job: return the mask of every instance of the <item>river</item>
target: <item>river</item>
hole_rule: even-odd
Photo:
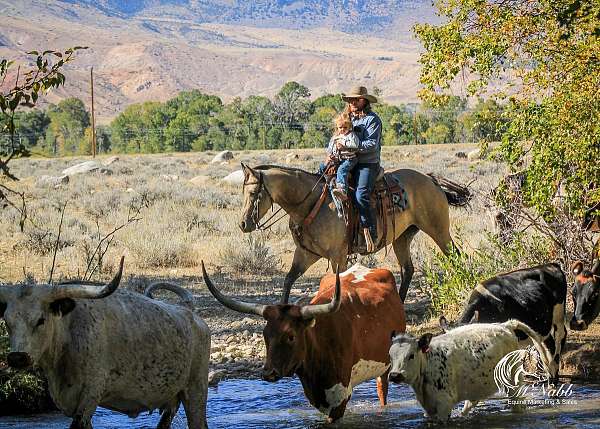
[[[422,410],[416,401],[412,390],[406,385],[391,385],[389,395],[389,405],[383,409],[378,404],[374,380],[356,387],[344,418],[334,425],[324,425],[324,416],[310,406],[304,395],[299,379],[285,379],[275,383],[268,383],[257,380],[234,379],[221,382],[217,388],[209,388],[208,423],[211,429],[242,428],[246,429],[323,428],[419,428],[427,426]],[[454,417],[451,425],[443,426],[467,429],[492,428],[600,428],[600,385],[575,385],[572,389],[573,395],[566,399],[567,404],[537,406],[521,412],[512,412],[504,399],[493,399],[479,405],[468,417]],[[155,429],[159,419],[158,412],[149,415],[145,413],[134,419],[99,407],[93,418],[94,429],[115,429],[120,428],[143,429]],[[63,429],[69,426],[71,420],[58,413],[40,415],[0,417],[0,429]],[[184,412],[181,407],[173,423],[173,429],[186,429]],[[458,416],[458,408],[452,414]]]

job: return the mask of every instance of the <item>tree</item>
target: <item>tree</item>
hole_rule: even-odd
[[[311,104],[309,100],[310,92],[308,88],[296,82],[291,81],[286,83],[280,90],[276,96],[273,105],[275,120],[289,128],[298,127],[298,124],[306,121],[310,113]]]
[[[425,48],[420,60],[422,64],[421,83],[425,86],[420,96],[435,103],[444,100],[452,82],[457,76],[465,74],[473,77],[468,87],[469,95],[479,95],[488,92],[500,99],[510,99],[506,117],[509,122],[498,151],[513,171],[522,171],[524,182],[522,190],[523,201],[550,222],[557,212],[553,200],[560,187],[566,209],[575,216],[582,216],[585,211],[600,202],[600,170],[597,163],[600,158],[600,65],[600,3],[594,0],[519,0],[503,1],[439,0],[438,9],[445,21],[441,24],[418,24],[415,29]],[[500,85],[506,81],[507,89]]]
[[[14,139],[16,129],[15,120],[16,111],[20,106],[30,108],[35,106],[40,95],[51,89],[64,85],[65,77],[61,71],[64,65],[73,60],[74,53],[85,47],[74,47],[63,52],[50,50],[42,52],[32,51],[27,54],[35,56],[34,66],[21,72],[21,66],[17,66],[16,72],[12,73],[15,64],[12,60],[0,59],[0,121],[0,133],[9,135],[9,146],[0,148],[0,171],[2,176],[14,180],[18,179],[11,174],[8,165],[11,159],[20,156],[26,156],[30,153],[22,143],[17,143]],[[16,80],[12,87],[6,87],[8,75]],[[6,199],[5,194],[0,191],[0,200]],[[3,190],[13,191],[2,185]]]
[[[62,155],[74,154],[79,152],[81,142],[84,138],[85,130],[91,125],[90,116],[83,102],[77,98],[68,98],[61,101],[55,106],[51,106],[48,110],[48,115],[50,119],[49,129],[51,130],[51,136],[56,142],[56,146],[55,155]]]

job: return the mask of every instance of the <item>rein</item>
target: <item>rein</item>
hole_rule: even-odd
[[[258,181],[249,183],[244,182],[243,187],[251,185],[258,185],[258,190],[252,193],[257,195],[252,204],[253,204],[252,219],[256,226],[256,230],[262,231],[270,228],[286,216],[286,212],[270,223],[269,223],[277,214],[283,210],[281,206],[273,213],[261,224],[259,217],[260,212],[259,207],[259,199],[260,193],[264,190],[271,201],[271,208],[272,210],[274,201],[271,194],[267,188],[264,182],[263,172],[259,172]],[[303,204],[313,192],[324,176],[323,173],[311,189],[300,202],[295,205]]]

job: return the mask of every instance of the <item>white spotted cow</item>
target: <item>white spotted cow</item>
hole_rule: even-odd
[[[394,383],[408,383],[413,389],[418,401],[431,419],[438,421],[447,421],[454,406],[460,402],[465,401],[463,412],[465,414],[480,401],[492,396],[498,390],[494,378],[494,370],[499,361],[510,352],[519,349],[519,336],[525,334],[530,336],[539,352],[545,365],[551,360],[551,356],[536,333],[523,323],[515,320],[511,320],[501,324],[474,324],[461,326],[441,335],[432,338],[432,334],[425,334],[418,339],[406,334],[401,334],[393,338],[390,350],[391,364],[389,380]]]

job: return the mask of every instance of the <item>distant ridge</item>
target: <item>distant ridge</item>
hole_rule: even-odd
[[[338,93],[358,84],[381,88],[383,101],[396,102],[417,102],[419,46],[410,29],[415,22],[436,20],[430,0],[382,1],[369,0],[299,1],[267,0],[252,2],[232,0],[62,0],[0,0],[0,57],[24,60],[28,50],[63,49],[77,45],[88,46],[66,70],[67,85],[44,99],[51,103],[69,96],[76,96],[89,103],[89,69],[94,66],[96,107],[101,122],[108,122],[129,104],[153,100],[165,101],[183,90],[198,89],[225,99],[255,95],[273,96],[286,81],[294,80],[307,86],[314,97],[327,93]]]

